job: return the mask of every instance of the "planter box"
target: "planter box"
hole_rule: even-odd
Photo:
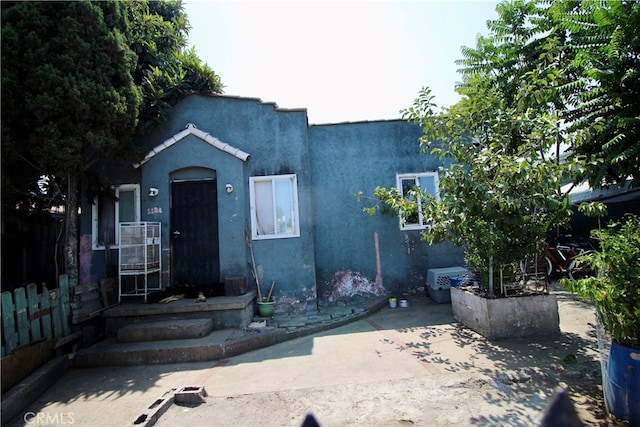
[[[451,299],[454,318],[459,322],[491,340],[554,334],[559,333],[559,317],[556,295],[540,295],[490,299],[479,296],[462,288],[451,288]]]

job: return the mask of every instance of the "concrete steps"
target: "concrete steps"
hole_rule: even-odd
[[[219,360],[284,341],[286,333],[283,329],[272,329],[249,335],[239,335],[236,329],[225,330],[214,330],[204,337],[158,341],[120,342],[114,337],[108,338],[90,347],[81,350],[72,357],[71,364],[73,368],[89,368],[109,366],[131,366],[151,364],[162,364],[195,362]]]
[[[212,319],[206,318],[201,319],[190,319],[159,321],[153,322],[134,323],[118,329],[116,337],[118,342],[124,343],[129,342],[159,341],[196,338],[200,338],[209,334],[213,329],[213,323]]]
[[[86,368],[104,366],[120,366],[154,364],[175,363],[216,360],[221,358],[220,343],[227,339],[230,330],[212,332],[205,337],[197,338],[177,339],[156,341],[120,342],[117,338],[111,337],[83,350],[79,351],[72,360],[72,367],[77,368]],[[142,329],[147,325],[141,324]]]
[[[317,314],[276,316],[269,320],[251,316],[247,307],[231,297],[210,305],[189,303],[167,305],[125,305],[112,308],[105,317],[113,329],[107,328],[108,338],[89,347],[80,350],[71,357],[71,367],[76,368],[88,368],[108,366],[132,366],[136,365],[182,363],[220,360],[310,334],[327,330],[350,322],[367,315],[372,310],[376,311],[387,303],[386,298],[376,299],[366,308],[354,309],[347,307],[321,308]],[[244,321],[233,327],[219,328],[217,318],[230,319],[228,312],[242,312],[240,318]],[[247,297],[241,296],[247,300],[246,304],[253,310],[253,305]],[[254,320],[254,326],[248,325]],[[264,323],[260,327],[256,323]]]
[[[141,301],[127,301],[105,310],[101,315],[105,322],[105,331],[108,336],[115,336],[118,330],[129,325],[141,322],[150,322],[181,319],[197,319],[208,318],[213,320],[213,329],[217,330],[244,327],[249,324],[254,314],[254,303],[256,292],[252,291],[244,295],[207,298],[205,303],[196,303],[194,299],[184,299],[165,304],[147,304]]]
[[[268,337],[258,339],[256,343],[248,346],[242,343],[242,332],[253,318],[255,291],[243,295],[209,298],[206,302],[198,303],[193,300],[180,300],[165,304],[147,304],[135,301],[120,304],[104,311],[101,315],[105,321],[105,331],[108,338],[89,347],[80,350],[71,358],[71,365],[75,368],[87,368],[105,366],[116,366],[177,363],[218,360],[242,347],[260,346],[264,342],[271,344]]]

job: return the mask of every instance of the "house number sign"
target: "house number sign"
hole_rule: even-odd
[[[147,209],[147,215],[160,214],[162,214],[162,208],[160,207],[151,207]]]

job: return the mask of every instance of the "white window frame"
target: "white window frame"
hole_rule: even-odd
[[[115,198],[114,220],[115,228],[115,242],[109,247],[114,248],[119,248],[119,196],[121,191],[134,191],[134,214],[135,222],[139,222],[141,217],[140,210],[140,184],[123,184],[121,185],[113,186]],[[99,241],[99,198],[95,196],[92,207],[92,250],[105,250],[105,245]]]
[[[440,200],[439,189],[439,179],[437,171],[430,171],[432,172],[410,173],[400,173],[396,174],[396,187],[399,193],[404,196],[402,184],[404,180],[414,179],[418,186],[418,187],[422,189],[420,185],[420,179],[425,178],[434,179],[435,194],[432,194],[436,200]],[[422,230],[427,228],[424,222],[424,218],[422,212],[422,200],[419,196],[417,201],[418,207],[418,224],[406,224],[401,212],[399,216],[400,226],[401,230]]]
[[[249,178],[250,196],[250,206],[251,220],[252,240],[276,239],[300,237],[299,212],[297,188],[297,174],[282,174],[284,175],[256,176]],[[256,205],[256,199],[255,184],[258,183],[270,182],[271,184],[273,203],[273,214],[274,222],[277,217],[276,210],[277,209],[275,197],[275,187],[274,183],[278,181],[286,181],[291,183],[291,187],[292,209],[291,216],[294,223],[292,232],[279,232],[276,226],[273,234],[258,234],[258,219]]]

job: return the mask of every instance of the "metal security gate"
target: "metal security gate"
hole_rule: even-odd
[[[171,181],[171,230],[172,284],[178,286],[193,286],[214,294],[218,293],[218,284],[220,279],[218,221],[217,182],[214,178],[203,180]]]

